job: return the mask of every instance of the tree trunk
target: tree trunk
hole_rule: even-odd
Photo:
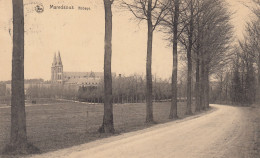
[[[201,73],[200,78],[200,105],[202,110],[206,109],[205,108],[205,99],[204,86],[205,88],[204,83],[204,79],[205,71],[204,73],[205,68],[204,57],[204,52],[201,52],[201,66],[200,75]]]
[[[152,67],[151,69],[152,63],[152,49],[153,31],[152,18],[151,14],[152,8],[152,0],[148,0],[147,18],[148,32],[147,49],[147,53],[146,70],[146,122],[149,123],[154,121],[153,118],[153,109],[152,98],[153,100],[152,93]]]
[[[13,41],[12,64],[12,76],[11,91],[12,91],[11,98],[11,125],[10,144],[7,145],[3,151],[4,154],[30,154],[37,153],[40,151],[31,144],[29,144],[27,140],[26,123],[25,101],[24,84],[24,19],[23,0],[12,0],[13,10]]]
[[[198,31],[197,35],[198,40],[197,38],[196,56],[197,57],[196,64],[196,82],[195,86],[196,92],[195,90],[196,96],[195,94],[196,100],[196,106],[195,111],[197,111],[197,112],[201,110],[200,99],[201,92],[200,89],[201,85],[200,87],[200,68],[201,70],[200,65],[200,60],[201,56],[200,49],[200,32]],[[200,26],[199,19],[197,20],[198,22],[198,29],[199,31],[200,30]]]
[[[191,106],[192,102],[192,91],[191,93],[192,87],[192,57],[191,57],[193,41],[193,6],[192,2],[194,1],[191,0],[191,13],[190,26],[189,35],[188,37],[189,41],[187,53],[188,65],[188,69],[187,86],[187,109],[186,114],[190,115],[191,114],[192,114]]]
[[[223,100],[223,96],[222,98],[223,94],[222,96],[223,86],[223,74],[221,74],[220,79],[220,96],[219,94],[221,103]]]
[[[258,59],[258,81],[257,94],[257,98],[256,99],[259,104],[260,102],[260,52],[259,50]]]
[[[228,103],[228,81],[229,81],[227,77],[226,80],[225,90],[226,88],[225,93],[225,99],[227,105]]]
[[[112,91],[112,83],[111,66],[112,46],[112,12],[111,8],[112,2],[109,0],[104,0],[105,16],[105,48],[104,67],[104,110],[103,123],[99,130],[99,132],[106,133],[112,133],[114,132],[113,115],[113,109],[112,98],[113,100]]]
[[[178,31],[178,27],[179,9],[179,0],[175,0],[174,2],[175,10],[173,24],[174,24],[173,35],[173,60],[172,77],[172,93],[171,106],[169,118],[171,119],[179,117],[177,115],[177,92],[178,94],[177,85],[177,79],[178,61],[178,54],[177,50],[178,42],[177,43],[178,37],[177,38]]]
[[[11,87],[12,91],[11,102],[11,145],[15,146],[20,149],[24,147],[27,143],[26,126],[25,100],[24,87],[24,19],[23,4],[23,0],[13,0],[13,43],[12,76],[12,83]]]
[[[208,66],[206,66],[205,73],[205,80],[204,85],[205,83],[205,107],[208,108],[209,108],[209,71]]]
[[[197,52],[197,56],[196,67],[196,82],[195,86],[196,92],[195,90],[196,96],[195,94],[196,100],[196,109],[195,109],[197,112],[200,111],[200,65],[199,52]]]

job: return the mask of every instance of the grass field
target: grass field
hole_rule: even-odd
[[[43,152],[47,152],[78,145],[109,136],[110,135],[100,135],[97,131],[102,123],[103,115],[103,104],[98,104],[94,105],[90,104],[67,102],[57,102],[59,103],[39,104],[26,107],[27,121],[27,131],[28,139]],[[141,104],[122,104],[114,105],[114,121],[115,129],[118,134],[145,128],[151,125],[145,124],[145,103]],[[3,149],[5,145],[9,142],[10,132],[10,107],[2,107],[0,110],[0,149]],[[170,121],[168,118],[170,107],[170,103],[165,102],[163,103],[154,103],[154,118],[157,123],[164,123]],[[185,116],[186,103],[179,103],[178,106],[179,111],[178,115],[181,117]]]

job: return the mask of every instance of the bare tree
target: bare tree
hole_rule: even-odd
[[[231,14],[228,11],[224,2],[220,0],[217,1],[212,1],[211,5],[211,9],[207,10],[203,15],[204,16],[205,24],[202,30],[203,38],[200,40],[202,44],[202,51],[201,49],[202,56],[201,58],[202,62],[201,66],[202,72],[202,80],[203,84],[201,84],[202,93],[204,97],[201,100],[204,109],[209,107],[209,75],[210,75],[225,66],[232,57],[232,54],[229,53],[230,45],[232,37],[233,26],[230,23],[230,18]]]
[[[200,52],[201,46],[201,41],[200,43],[201,37],[201,17],[202,11],[198,12],[198,13],[196,17],[194,17],[196,22],[194,27],[194,38],[197,40],[195,41],[193,50],[194,48],[196,67],[195,79],[196,77],[195,86],[195,93],[196,91],[195,98],[195,104],[196,106],[195,111],[200,111],[201,109],[200,98],[201,100],[201,85],[200,80],[201,72],[200,74],[201,69],[201,65],[200,67],[201,61],[201,50]],[[203,4],[205,7],[206,1],[202,2],[199,0],[196,1],[197,5],[197,9],[200,10],[203,8]]]
[[[230,33],[231,27],[227,24],[229,21],[229,13],[228,13],[220,0],[185,0],[183,4],[185,9],[180,16],[183,23],[183,28],[184,32],[180,36],[179,40],[182,45],[187,53],[187,67],[188,71],[187,76],[187,114],[191,114],[192,84],[192,65],[194,61],[196,64],[196,82],[195,86],[196,98],[196,112],[209,106],[209,75],[211,70],[209,65],[215,64],[215,67],[225,64],[225,53],[228,47],[230,37],[231,37]],[[223,31],[227,34],[222,34]],[[221,33],[219,36],[217,32]],[[218,52],[219,56],[215,54]]]
[[[203,71],[204,71],[202,68],[204,64],[203,59],[202,61],[203,56],[202,51],[203,42],[202,44],[203,34],[203,28],[205,24],[204,20],[203,22],[203,16],[202,16],[206,10],[210,10],[210,0],[200,1],[202,0],[195,0],[193,4],[194,6],[194,13],[195,11],[194,18],[194,22],[193,35],[194,39],[193,40],[194,42],[189,44],[192,44],[194,53],[194,55],[192,56],[195,60],[196,65],[196,69],[195,78],[196,78],[195,85],[195,93],[196,91],[195,98],[195,104],[196,106],[195,111],[200,111],[203,106],[201,100],[203,100],[204,96],[202,84],[202,79],[204,74]]]
[[[179,27],[179,20],[180,4],[180,0],[170,0],[168,6],[167,11],[168,9],[167,14],[163,19],[161,24],[162,28],[161,31],[165,33],[167,37],[166,40],[170,41],[170,45],[172,46],[173,62],[171,82],[171,107],[169,117],[169,119],[178,118],[177,113],[177,105],[178,99],[177,101],[178,88],[177,84],[178,70],[178,45]]]
[[[245,40],[240,42],[240,46],[242,49],[244,53],[248,53],[250,57],[257,66],[258,67],[257,71],[258,71],[257,79],[258,81],[257,92],[257,96],[259,97],[255,98],[259,101],[260,101],[260,64],[260,19],[255,19],[248,23],[246,29],[246,33],[244,38]]]
[[[187,113],[191,115],[191,90],[192,84],[191,86],[192,76],[192,58],[191,54],[192,50],[192,47],[195,41],[193,36],[194,32],[194,25],[195,17],[198,16],[199,11],[200,13],[200,8],[198,8],[197,1],[199,0],[187,0],[183,1],[177,0],[179,1],[171,1],[171,2],[168,8],[169,11],[167,16],[164,19],[162,25],[164,29],[163,32],[165,32],[167,36],[169,36],[168,40],[172,42],[173,50],[173,62],[172,85],[172,104],[170,114],[170,118],[178,116],[177,115],[177,94],[177,81],[178,54],[177,51],[178,51],[177,46],[177,41],[180,41],[182,47],[180,48],[185,49],[186,49],[188,62],[188,69],[190,70],[187,78],[187,82],[190,82],[187,84],[188,104]]]
[[[153,100],[152,94],[153,90],[152,89],[152,67],[151,69],[152,63],[152,51],[153,37],[153,33],[156,28],[162,20],[166,15],[167,10],[168,2],[167,0],[155,0],[153,3],[153,0],[134,0],[130,3],[123,1],[123,3],[133,14],[136,18],[142,20],[146,20],[147,24],[148,31],[147,34],[148,38],[147,39],[147,51],[146,72],[146,123],[150,123],[154,122],[153,115],[153,109],[152,98]]]
[[[25,154],[39,152],[35,147],[28,143],[27,139],[26,124],[25,100],[24,85],[24,13],[23,0],[12,0],[13,10],[13,43],[12,66],[12,80],[11,89],[12,93],[11,98],[11,133],[10,144],[4,149],[4,153],[11,154]]]
[[[192,51],[193,41],[193,37],[194,31],[193,33],[194,27],[194,9],[193,0],[191,0],[189,1],[190,5],[190,10],[189,8],[190,13],[189,26],[187,30],[188,34],[188,47],[187,51],[188,67],[187,87],[187,107],[186,114],[190,115],[191,114],[192,114],[191,106],[192,102],[192,53],[191,55]]]
[[[186,50],[187,60],[187,67],[188,71],[187,72],[187,105],[186,114],[190,115],[191,114],[192,114],[191,106],[192,102],[192,49],[194,42],[194,27],[195,17],[196,17],[198,13],[195,12],[196,4],[194,0],[184,0],[182,4],[184,9],[185,8],[186,8],[182,14],[180,15],[181,19],[183,22],[184,28],[183,26],[184,33],[180,35],[180,39],[179,40],[183,46]],[[199,12],[198,9],[197,12]]]
[[[256,16],[255,19],[251,20],[252,21],[247,24],[246,32],[248,33],[244,36],[247,40],[245,46],[244,44],[244,48],[246,47],[251,50],[250,52],[254,54],[255,59],[257,59],[256,63],[258,67],[258,76],[257,97],[257,101],[260,102],[260,50],[260,42],[259,44],[260,38],[259,40],[260,34],[260,0],[252,0],[252,1],[254,5],[253,7],[250,7],[246,5],[252,12]]]
[[[255,82],[256,80],[255,75],[255,71],[253,65],[255,61],[254,60],[254,56],[252,56],[252,53],[250,49],[247,49],[247,44],[245,41],[244,43],[240,42],[241,54],[240,52],[239,56],[243,64],[243,66],[241,66],[243,70],[242,70],[244,78],[245,78],[244,83],[242,83],[244,89],[243,92],[244,92],[243,97],[243,102],[248,105],[252,104],[255,100],[256,93]]]
[[[169,118],[171,119],[176,118],[178,118],[177,111],[177,98],[178,94],[177,85],[178,65],[178,32],[179,14],[179,8],[180,2],[179,0],[175,0],[174,3],[174,13],[172,9],[171,12],[171,17],[175,17],[173,18],[171,18],[171,24],[173,24],[173,45],[173,59],[172,76],[172,93],[171,106]]]
[[[99,130],[99,132],[104,133],[114,133],[113,113],[113,107],[112,100],[113,102],[112,87],[112,80],[111,67],[112,47],[112,11],[111,7],[113,3],[113,0],[104,0],[105,18],[105,42],[104,40],[105,45],[104,68],[104,110],[103,123]]]
[[[257,96],[257,101],[260,102],[260,1],[258,0],[252,0],[255,2],[256,6],[253,11],[257,17],[257,19],[251,23],[251,27],[249,24],[247,28],[248,35],[250,38],[250,42],[252,42],[252,47],[254,53],[255,51],[255,57],[259,56],[258,57],[258,62],[257,60],[258,70],[258,79]]]

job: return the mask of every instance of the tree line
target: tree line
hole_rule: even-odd
[[[68,85],[47,85],[49,86],[38,84],[31,84],[26,90],[26,100],[35,100],[40,98],[51,99],[57,99],[76,100],[84,102],[99,103],[104,103],[104,82],[102,79],[98,85],[99,86],[80,86],[80,87],[73,85],[72,86]],[[125,76],[121,75],[112,77],[113,103],[141,103],[145,102],[145,79],[143,75],[136,75]],[[171,100],[171,84],[169,79],[164,79],[153,77],[153,86],[154,84],[153,93],[153,100],[158,102],[167,101]],[[179,87],[178,98],[179,101],[184,101],[187,95],[185,89],[187,85],[181,82],[177,86]]]
[[[127,77],[121,76],[117,77],[113,77],[112,86],[113,93],[112,96],[113,96],[112,101],[114,103],[140,103],[145,102],[146,97],[145,92],[145,80],[143,76],[139,75],[132,75]],[[99,103],[104,101],[103,95],[104,89],[103,83],[101,80],[101,84],[97,87],[80,87],[78,93],[78,99],[82,101],[92,102],[96,103],[98,102]],[[168,80],[163,80],[159,78],[154,78],[153,81],[154,86],[155,86],[153,90],[153,100],[156,101],[161,101],[170,99],[171,94],[170,93],[170,84]]]
[[[228,68],[221,69],[216,76],[219,81],[219,85],[215,88],[212,96],[212,100],[216,102],[220,102],[244,105],[248,105],[252,104],[257,101],[260,101],[260,40],[260,3],[258,0],[254,0],[253,3],[255,7],[253,8],[249,8],[255,16],[247,22],[244,37],[242,40],[238,41],[236,45],[233,46],[232,51],[232,55],[233,57],[230,63]]]
[[[186,83],[187,87],[187,114],[192,114],[191,106],[193,96],[195,96],[196,111],[200,111],[209,107],[209,89],[210,91],[209,81],[210,75],[216,72],[217,70],[225,65],[229,59],[230,53],[230,44],[232,37],[232,30],[233,26],[230,23],[230,18],[231,14],[228,10],[224,1],[220,0],[161,0],[151,1],[153,0],[135,0],[133,1],[123,1],[123,5],[130,10],[136,18],[147,22],[147,53],[146,76],[146,81],[147,113],[146,122],[153,122],[152,101],[152,77],[151,72],[152,50],[152,39],[154,30],[162,31],[172,47],[173,60],[171,94],[171,106],[169,118],[177,118],[177,103],[178,85],[178,57],[181,52],[185,52],[187,66],[187,79]],[[194,77],[194,73],[195,71],[195,83],[193,83]],[[193,84],[195,84],[195,90],[193,90]]]

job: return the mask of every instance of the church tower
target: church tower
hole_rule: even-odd
[[[57,77],[57,82],[60,84],[64,83],[63,82],[63,66],[60,54],[60,52],[58,52],[57,61],[56,67]]]
[[[56,76],[55,71],[56,73],[56,69],[55,69],[57,61],[56,60],[56,54],[55,52],[52,65],[51,70],[51,79],[52,83],[54,83],[56,79],[55,76]]]
[[[56,56],[56,52],[54,56],[52,65],[51,70],[51,79],[52,83],[58,84],[62,84],[63,82],[63,66],[60,54],[60,52],[58,52],[58,56]]]

